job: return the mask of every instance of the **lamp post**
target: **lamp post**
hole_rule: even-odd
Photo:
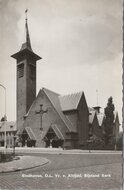
[[[5,133],[4,138],[4,152],[6,155],[6,123],[7,119],[6,114],[6,87],[1,84],[0,85],[4,90],[5,92],[5,110],[4,123],[4,128],[5,126],[4,131],[4,135]]]
[[[14,135],[13,138],[13,154],[15,157],[15,145],[16,147],[15,142],[18,137],[19,136]]]
[[[89,153],[91,153],[91,147],[90,146],[92,142],[92,140],[88,139],[90,140],[87,140],[88,145]]]

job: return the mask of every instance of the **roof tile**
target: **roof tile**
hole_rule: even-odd
[[[12,122],[6,122],[6,130],[7,132],[12,131],[16,131],[17,130],[16,126],[16,122],[10,121]],[[0,122],[0,132],[4,132],[5,130],[5,122]]]
[[[62,110],[63,111],[76,110],[78,106],[80,100],[82,96],[83,92],[76,92],[78,93],[68,94],[70,95],[59,96],[60,103]]]

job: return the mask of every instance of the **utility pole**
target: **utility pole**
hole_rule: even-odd
[[[6,155],[6,144],[7,146],[6,141],[6,123],[7,119],[6,112],[6,87],[1,84],[0,85],[4,90],[5,92],[5,109],[4,122],[4,152]]]

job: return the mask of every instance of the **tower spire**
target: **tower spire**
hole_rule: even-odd
[[[29,36],[28,24],[27,19],[28,21],[27,16],[28,9],[25,10],[26,17],[25,22],[26,20],[25,24],[26,34],[26,43],[27,47],[31,48],[30,35]]]
[[[24,43],[22,45],[20,51],[19,51],[11,56],[12,57],[15,59],[16,59],[17,69],[17,78],[16,76],[17,82],[17,129],[19,130],[23,128],[24,119],[23,119],[36,97],[36,62],[41,59],[41,57],[34,53],[31,47],[30,38],[28,29],[27,16],[27,8],[25,11],[26,16],[25,23],[26,35],[26,39]]]
[[[28,9],[26,9],[25,12],[25,28],[26,36],[24,37],[26,37],[25,41],[22,45],[20,51],[12,55],[13,58],[18,59],[18,57],[22,54],[26,53],[28,55],[29,53],[31,57],[31,54],[35,59],[36,61],[40,59],[41,59],[41,57],[34,53],[32,49],[31,44],[29,32],[28,27],[28,21],[27,23],[28,20],[27,15]]]
[[[25,10],[26,19],[27,21],[27,15],[28,9]]]

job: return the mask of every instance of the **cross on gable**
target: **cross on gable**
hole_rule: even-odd
[[[36,114],[40,114],[41,119],[40,117],[41,121],[41,126],[40,130],[43,130],[42,125],[42,120],[43,114],[48,112],[48,109],[44,110],[43,109],[43,104],[40,105],[40,110],[39,111],[35,111]]]
[[[27,19],[27,15],[28,9],[26,9],[25,11],[26,21]]]
[[[42,103],[40,106],[40,110],[35,112],[37,113],[36,114],[44,115],[42,114],[47,113],[48,109],[44,110],[42,109],[43,105]]]

